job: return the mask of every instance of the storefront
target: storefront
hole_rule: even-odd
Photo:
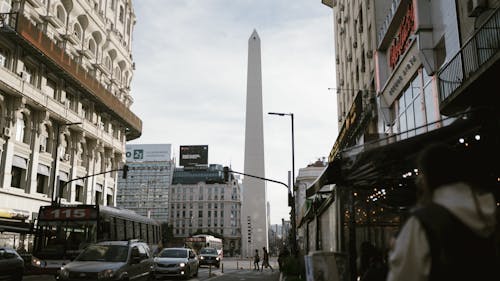
[[[426,133],[395,142],[398,136],[394,136],[339,151],[321,176],[307,190],[307,198],[312,198],[313,202],[306,219],[301,224],[311,230],[308,234],[309,243],[309,252],[317,250],[335,252],[338,262],[344,265],[342,275],[350,275],[350,279],[342,280],[355,280],[356,276],[358,252],[362,242],[369,241],[382,251],[383,255],[387,255],[391,238],[395,237],[416,202],[416,192],[415,179],[418,172],[415,163],[416,157],[420,150],[432,142],[445,142],[465,151],[471,162],[463,165],[469,165],[481,185],[496,193],[497,201],[500,205],[500,166],[488,164],[497,162],[496,158],[500,153],[499,121],[474,112],[455,117],[449,126],[430,130]],[[332,192],[326,195],[321,191],[324,185],[335,185]],[[322,229],[327,229],[328,237]]]
[[[5,246],[10,247],[16,249],[23,249],[28,252],[32,247],[31,242],[32,241],[31,236],[33,229],[33,224],[29,221],[30,213],[24,210],[12,209],[0,208],[0,246]]]

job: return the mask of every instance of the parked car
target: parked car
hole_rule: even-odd
[[[154,268],[153,275],[155,279],[161,279],[167,277],[180,277],[188,279],[193,276],[195,277],[198,276],[199,264],[198,258],[193,250],[189,248],[163,248],[154,259],[155,266]]]
[[[74,280],[83,280],[87,281],[94,280],[149,280],[153,267],[153,259],[148,244],[135,240],[129,241],[111,241],[101,242],[90,245],[71,262],[62,267],[57,280],[73,281]]]
[[[18,253],[14,249],[6,247],[0,247],[0,280],[9,280],[20,281],[23,279],[24,265],[24,261]]]
[[[199,262],[200,266],[203,265],[212,265],[219,269],[220,266],[220,262],[221,258],[216,248],[210,248],[206,247],[208,248],[202,248],[199,253]]]

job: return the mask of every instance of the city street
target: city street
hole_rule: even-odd
[[[250,280],[273,281],[278,281],[280,276],[277,263],[276,258],[271,258],[270,263],[274,270],[264,268],[262,272],[260,271],[252,270],[253,266],[252,262],[249,260],[243,260],[232,258],[225,258],[219,269],[215,268],[209,268],[204,266],[199,269],[199,277],[188,279],[193,281],[212,280],[222,281],[239,280]],[[39,274],[34,276],[25,276],[22,281],[54,281],[55,279],[53,276],[47,275],[40,276]],[[175,277],[169,280],[176,280]]]

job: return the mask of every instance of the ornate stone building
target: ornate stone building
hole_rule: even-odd
[[[31,219],[41,205],[47,205],[58,198],[63,203],[75,203],[115,205],[118,172],[103,173],[107,171],[119,169],[125,159],[125,142],[141,136],[142,122],[130,109],[133,100],[129,89],[134,67],[131,45],[133,27],[136,21],[131,0],[0,0],[0,208],[17,210]],[[103,174],[82,179],[76,179],[99,173]]]

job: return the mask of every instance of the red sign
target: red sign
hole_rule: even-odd
[[[412,0],[409,5],[408,10],[402,21],[396,36],[394,37],[393,42],[390,47],[389,54],[389,65],[393,70],[400,58],[404,53],[408,47],[410,42],[410,36],[414,33],[415,27],[415,17]]]
[[[98,210],[96,208],[82,207],[46,207],[41,209],[39,215],[39,220],[93,220],[97,219]]]

